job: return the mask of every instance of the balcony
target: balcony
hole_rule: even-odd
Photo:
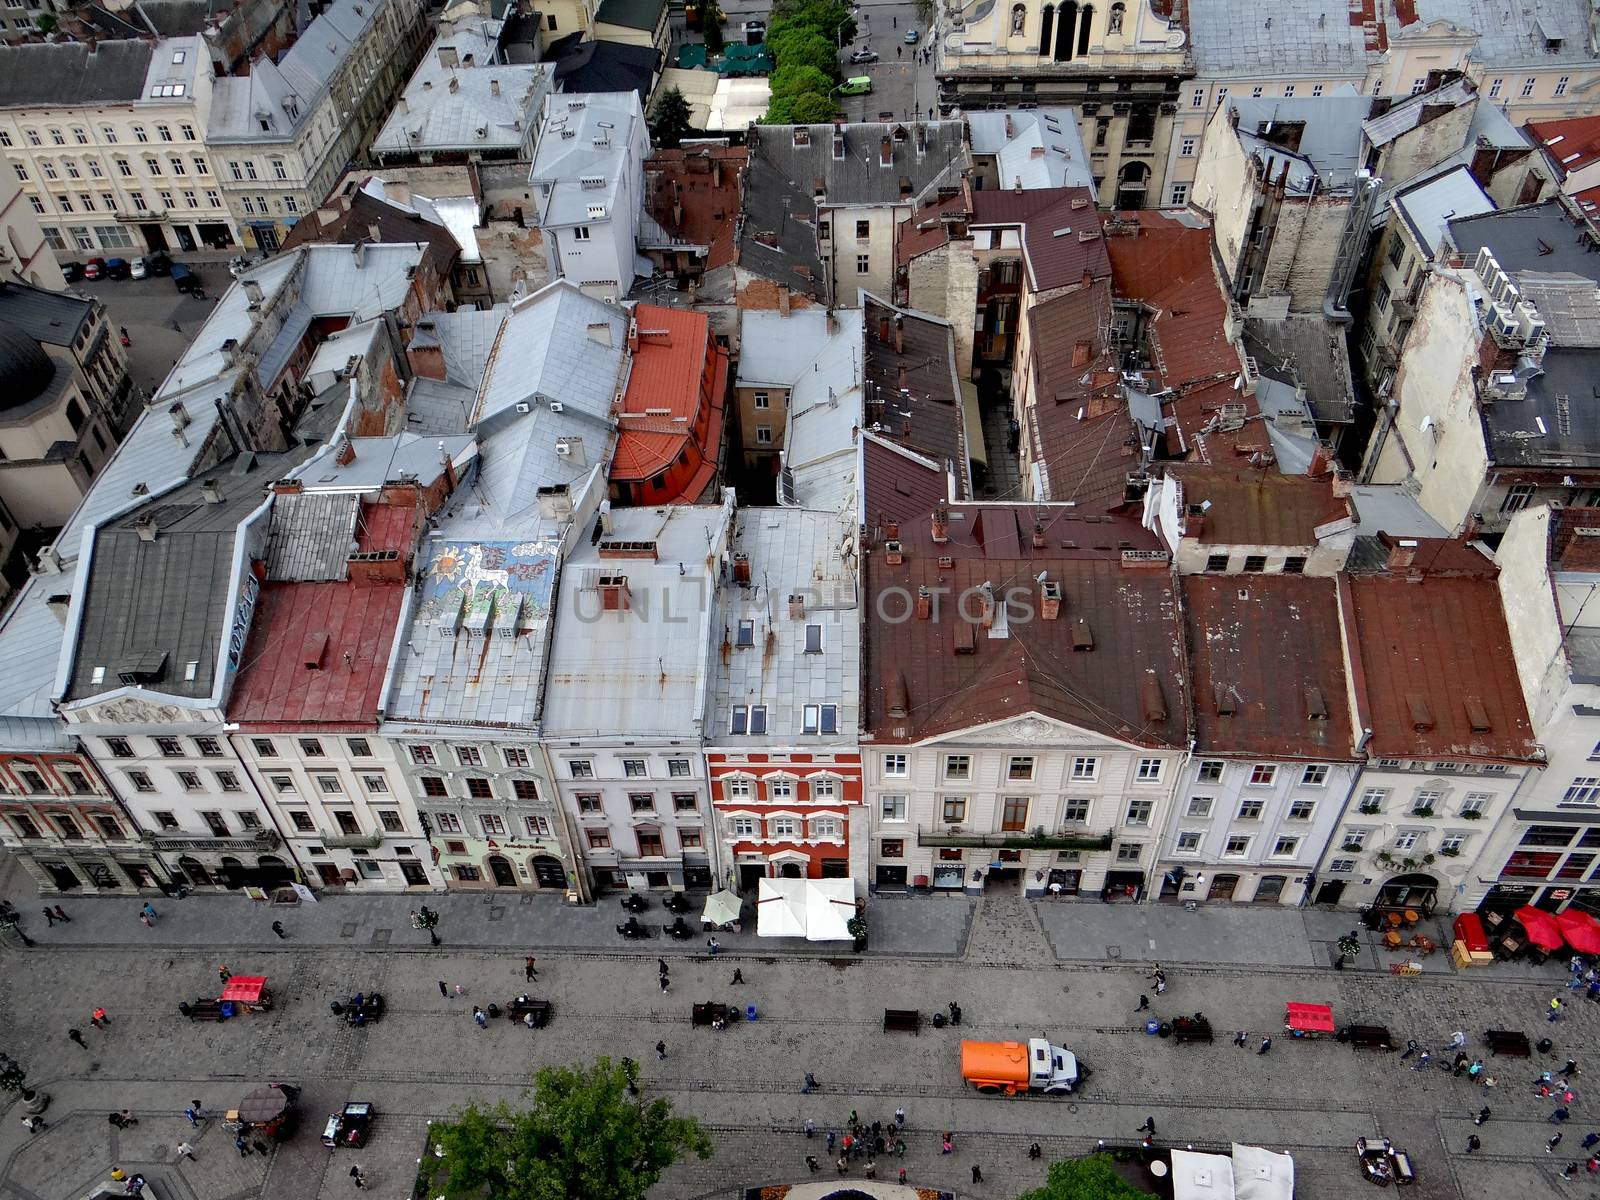
[[[329,849],[372,850],[382,846],[383,838],[382,834],[331,835],[320,839],[323,845]]]
[[[144,841],[158,850],[174,852],[192,851],[203,852],[233,851],[259,853],[276,849],[282,842],[275,830],[262,829],[249,836],[234,837],[228,836],[197,836],[181,833],[159,833],[147,831],[143,835]]]
[[[1093,835],[1063,830],[1051,834],[1038,829],[1033,832],[1019,831],[992,833],[969,832],[959,826],[948,826],[937,830],[918,829],[917,841],[918,847],[959,847],[1028,850],[1071,850],[1108,851],[1114,842],[1111,834]]]

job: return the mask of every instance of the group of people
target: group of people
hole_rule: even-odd
[[[862,1162],[865,1178],[876,1179],[877,1158],[888,1154],[902,1159],[907,1149],[903,1136],[906,1120],[904,1106],[896,1109],[892,1120],[864,1122],[856,1110],[852,1110],[843,1125],[843,1133],[829,1129],[825,1135],[826,1152],[831,1159],[838,1150],[835,1166],[840,1175],[848,1174],[853,1162]],[[814,1173],[820,1170],[817,1155],[807,1154],[805,1160],[809,1171]],[[817,1133],[814,1123],[808,1120],[803,1128],[806,1139],[814,1139]],[[944,1133],[945,1154],[953,1148],[952,1134]],[[898,1170],[898,1182],[906,1183],[906,1170],[902,1165]],[[814,1077],[807,1073],[808,1090],[815,1085]]]

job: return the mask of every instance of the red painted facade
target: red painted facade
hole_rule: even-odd
[[[759,820],[762,837],[730,838],[727,844],[733,856],[761,855],[767,862],[767,876],[777,876],[781,864],[794,862],[796,854],[806,859],[806,878],[822,878],[825,860],[849,861],[849,810],[863,803],[861,756],[857,753],[828,755],[826,761],[816,761],[819,756],[807,753],[776,755],[768,753],[731,754],[712,750],[707,755],[715,807],[724,815],[737,814]],[[829,817],[837,821],[839,840],[816,841],[810,827],[812,820]],[[782,816],[805,822],[798,833],[772,837],[771,820]],[[749,796],[730,796],[730,784],[749,783]],[[815,793],[814,782],[823,779],[832,783],[832,795]],[[793,789],[790,796],[773,796],[774,786],[786,783]]]

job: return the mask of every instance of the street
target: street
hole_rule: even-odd
[[[511,893],[430,897],[441,913],[439,949],[407,924],[408,896],[331,897],[305,908],[265,908],[233,894],[161,901],[151,930],[128,900],[66,899],[73,924],[52,926],[11,886],[37,948],[0,950],[0,1046],[30,1069],[29,1083],[53,1095],[46,1131],[31,1136],[16,1117],[0,1124],[0,1183],[9,1195],[74,1200],[116,1163],[158,1181],[162,1195],[296,1200],[349,1194],[349,1165],[359,1163],[380,1195],[407,1197],[428,1122],[469,1101],[515,1100],[538,1065],[629,1055],[643,1064],[643,1086],[706,1124],[717,1153],[673,1167],[654,1194],[668,1200],[806,1179],[804,1160],[853,1108],[870,1121],[907,1107],[910,1149],[902,1163],[913,1185],[1002,1198],[1039,1184],[1050,1159],[1087,1152],[1099,1139],[1131,1145],[1147,1116],[1155,1119],[1159,1144],[1219,1148],[1236,1139],[1292,1151],[1302,1200],[1329,1200],[1363,1193],[1352,1147],[1356,1136],[1382,1133],[1410,1151],[1420,1176],[1417,1198],[1563,1194],[1558,1172],[1599,1117],[1580,1076],[1563,1154],[1544,1154],[1551,1102],[1530,1095],[1534,1074],[1574,1054],[1585,1069],[1600,1029],[1600,1007],[1577,1000],[1559,1025],[1541,1016],[1565,969],[1511,964],[1458,974],[1437,954],[1419,979],[1394,978],[1369,941],[1355,968],[1332,972],[1326,953],[1349,914],[1228,905],[1198,911],[1025,900],[1016,895],[880,898],[869,908],[873,948],[862,956],[729,934],[716,958],[700,942],[621,942],[615,902],[571,910],[556,897]],[[1484,1028],[1508,1027],[1555,1039],[1552,1055],[1528,1061],[1487,1059],[1495,1090],[1329,1039],[1295,1042],[1282,1034],[1283,1003],[1295,999],[1332,1003],[1338,1022],[1378,1022],[1439,1052],[1453,1029],[1464,1029],[1475,1053]],[[959,1078],[960,1037],[1001,1040],[1045,1035],[1075,1051],[1094,1072],[1077,1096],[1011,1100],[974,1094]],[[191,1131],[182,1110],[194,1098],[215,1115],[272,1079],[304,1085],[301,1130],[269,1158],[239,1156],[220,1121]],[[268,974],[277,1008],[219,1024],[189,1023],[175,1006],[217,992],[219,964],[238,974]],[[375,1102],[379,1113],[369,1148],[332,1152],[317,1141],[323,1118],[351,1099]],[[503,1018],[478,1030],[469,1009],[526,992],[553,1002],[553,1026],[531,1033]],[[962,1030],[883,1033],[883,1008],[941,1009],[954,999],[966,1010]],[[1199,1011],[1217,1026],[1215,1045],[1179,1045],[1144,1033],[1143,1020]],[[386,996],[382,1023],[357,1029],[331,1016],[328,1003],[358,990]],[[758,1019],[718,1031],[690,1025],[690,1005],[706,999],[755,1006]],[[118,1132],[104,1114],[128,1106],[141,1123]],[[656,956],[670,962],[671,993],[657,988]],[[524,983],[523,954],[538,955],[539,981]],[[1149,978],[1158,960],[1170,982],[1158,998]],[[176,1163],[176,1144],[187,1137],[198,1159]],[[89,1027],[94,1005],[110,1010],[107,1029]],[[1470,1118],[1486,1102],[1494,1118],[1480,1129]],[[800,1131],[808,1118],[822,1131],[809,1145]],[[66,1040],[69,1026],[84,1031],[86,1050]],[[1153,1014],[1134,1013],[1140,993],[1151,996]],[[954,1133],[955,1153],[939,1153],[944,1130]],[[1484,1148],[1466,1156],[1466,1136],[1477,1132]],[[821,1089],[801,1094],[807,1070]]]
[[[204,300],[178,292],[170,277],[152,277],[141,280],[79,280],[68,288],[98,298],[105,304],[111,326],[125,328],[133,342],[127,351],[131,373],[139,395],[145,399],[153,395],[185,347],[189,344],[230,282],[226,255],[213,260],[197,255],[181,259],[199,276],[206,293]]]

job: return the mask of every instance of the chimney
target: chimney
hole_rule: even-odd
[[[1314,477],[1325,474],[1334,467],[1334,458],[1332,450],[1326,445],[1320,442],[1315,447],[1310,465],[1308,469],[1308,475]]]
[[[358,239],[352,248],[352,255],[357,269],[363,269],[366,250],[366,243],[365,239]]]
[[[248,301],[251,305],[258,305],[263,302],[264,296],[262,289],[258,281],[252,278],[248,278],[241,281]]]
[[[334,461],[340,466],[346,466],[355,461],[356,453],[352,443],[348,437],[343,437]]]
[[[445,69],[453,69],[459,66],[459,58],[457,50],[450,46],[440,46],[438,52],[439,65]],[[446,37],[452,36],[454,31],[449,28],[450,22],[444,22],[441,26],[441,34]]]
[[[881,139],[880,148],[880,165],[884,167],[892,166],[893,160],[893,144],[890,137],[886,136]]]
[[[915,607],[915,615],[917,619],[928,620],[931,616],[931,590],[926,586],[919,586]]]
[[[201,484],[200,492],[203,503],[213,505],[221,504],[224,499],[221,489],[215,481],[209,480]]]
[[[380,226],[376,223],[372,223],[367,226],[368,238],[374,244],[382,243],[382,239]]]
[[[888,343],[890,339],[891,319],[889,315],[885,314],[880,317],[878,325],[878,338],[881,343]]]
[[[175,401],[170,406],[168,410],[175,432],[182,432],[190,423],[191,419],[182,401]]]
[[[407,114],[409,111],[408,103],[403,95],[397,99],[397,109],[400,114]]]
[[[908,415],[902,417],[901,426],[901,436],[906,439],[910,439],[912,432],[912,418]]]
[[[949,540],[949,517],[947,505],[941,501],[935,508],[932,515],[932,540],[937,544],[946,544]]]
[[[640,342],[637,321],[630,321],[627,336],[627,346],[630,353],[636,355],[639,349]]]
[[[150,542],[157,540],[158,534],[158,525],[152,516],[146,516],[139,519],[135,526],[136,533],[141,541]]]
[[[885,524],[885,537],[889,539],[898,539],[900,535],[900,529],[898,521],[891,521]]]
[[[751,567],[747,553],[734,553],[734,574],[735,582],[742,586],[748,586],[751,581]]]
[[[992,628],[994,623],[996,606],[992,585],[985,583],[982,588],[983,600],[983,605],[981,621],[982,626],[986,629]]]
[[[454,94],[459,91],[459,79],[453,75],[449,81],[448,89],[450,93]]]
[[[903,362],[897,365],[897,386],[902,392],[908,390],[909,376],[909,370],[908,365]]]
[[[796,621],[804,620],[806,615],[804,595],[799,593],[788,596],[788,610],[790,619]]]
[[[681,200],[675,197],[672,206],[672,222],[675,229],[681,227],[683,211]]]
[[[1388,555],[1386,561],[1386,569],[1392,571],[1405,570],[1414,565],[1419,541],[1415,539],[1399,539],[1391,540],[1384,536],[1382,540],[1388,545]]]
[[[413,372],[416,376],[442,381],[446,380],[446,371],[442,348],[439,344],[419,345],[414,344],[407,349],[407,358]]]
[[[499,97],[501,93],[500,81],[496,78],[492,78],[490,82],[491,97]]]
[[[777,290],[777,298],[779,314],[785,318],[791,315],[791,293],[788,285],[778,285]]]
[[[225,339],[220,347],[225,365],[230,367],[238,365],[239,360],[239,347],[237,339],[233,338]],[[188,423],[186,412],[185,414],[184,426]],[[175,417],[175,425],[177,424]]]
[[[630,598],[626,576],[599,576],[598,587],[602,601],[602,608],[606,611],[627,611],[630,606]]]
[[[1008,111],[1004,118],[1004,136],[1007,141],[1011,140],[1015,135],[1012,115]]]
[[[1031,148],[1030,157],[1036,159],[1042,159],[1045,155],[1046,151],[1044,145],[1039,145]]]
[[[1046,543],[1044,528],[1041,522],[1036,522],[1033,528],[1031,545],[1035,549],[1041,549],[1045,547]]]
[[[901,565],[904,561],[902,542],[892,539],[885,542],[885,560],[887,565]]]
[[[894,321],[894,341],[895,351],[897,355],[904,355],[904,342],[903,329],[904,319],[902,315],[896,314]]]
[[[1059,619],[1062,593],[1060,581],[1044,580],[1041,586],[1041,606],[1040,610],[1041,618],[1047,620],[1055,620]]]

